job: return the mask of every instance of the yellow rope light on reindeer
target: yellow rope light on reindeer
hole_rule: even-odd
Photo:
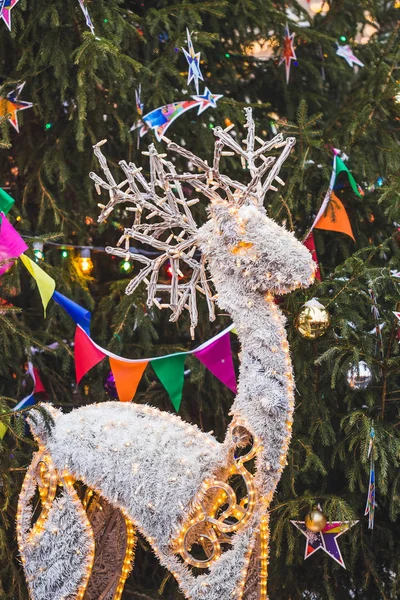
[[[134,559],[134,554],[136,542],[136,538],[135,529],[132,522],[125,516],[126,530],[127,539],[126,542],[126,548],[125,555],[121,571],[121,575],[114,595],[113,600],[120,600],[124,587],[127,578],[130,572],[132,567],[132,563]]]

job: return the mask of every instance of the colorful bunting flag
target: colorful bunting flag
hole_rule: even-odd
[[[325,212],[314,226],[314,228],[339,232],[341,232],[351,237],[355,241],[348,215],[343,204],[332,191],[331,194],[331,200],[327,207]]]
[[[38,369],[33,366],[31,362],[28,362],[28,372],[31,377],[33,381],[33,388],[32,392],[25,397],[15,406],[13,410],[15,411],[24,409],[34,405],[36,402],[35,396],[34,398],[35,393],[46,393],[45,388],[41,380]]]
[[[125,360],[120,360],[110,357],[109,360],[111,369],[114,376],[116,388],[118,393],[119,400],[122,402],[128,402],[132,400],[135,395],[136,391],[148,362],[147,361],[132,363]]]
[[[0,276],[12,266],[14,260],[29,248],[19,234],[9,222],[4,213],[0,213],[0,264]]]
[[[0,440],[2,440],[4,438],[5,434],[7,431],[7,426],[1,420],[0,422]]]
[[[151,360],[151,364],[157,376],[160,380],[167,392],[176,411],[178,412],[181,403],[182,397],[184,378],[184,365],[186,353],[177,353],[164,357]]]
[[[205,347],[201,346],[196,350],[194,351],[194,355],[221,381],[230,389],[235,393],[237,392],[236,377],[232,357],[231,345],[229,332],[217,338],[210,344],[205,345]]]
[[[313,261],[316,263],[317,267],[315,273],[315,277],[320,281],[321,281],[321,277],[319,263],[317,255],[316,250],[315,242],[313,232],[311,231],[303,243],[305,247],[307,247],[310,252],[312,256]]]
[[[54,291],[52,298],[62,307],[73,320],[79,326],[90,336],[90,329],[91,313],[73,301],[56,291]]]
[[[348,168],[340,157],[336,155],[335,157],[336,161],[336,170],[335,183],[340,173],[344,172],[347,176],[352,189],[357,196],[361,198],[362,194],[359,187],[356,182],[352,174]]]
[[[14,203],[14,200],[4,189],[0,188],[0,214],[1,212],[7,215],[9,211],[12,207]]]
[[[357,196],[362,197],[358,186],[349,170],[342,160],[337,156],[337,152],[335,150],[334,154],[332,171],[330,180],[329,185],[320,208],[311,227],[310,233],[314,227],[321,217],[326,211],[328,205],[331,199],[331,195],[334,189],[336,183],[337,177],[341,172],[345,172],[349,180],[350,185]]]
[[[80,326],[77,326],[75,334],[75,346],[74,348],[75,360],[76,380],[78,384],[83,376],[92,368],[102,360],[103,360],[106,354],[97,348],[89,337]]]
[[[20,258],[27,269],[34,278],[36,280],[39,291],[41,298],[44,310],[44,316],[46,316],[46,308],[51,297],[52,297],[55,290],[55,281],[50,276],[25,254],[21,254]]]

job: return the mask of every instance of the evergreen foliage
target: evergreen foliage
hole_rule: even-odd
[[[170,325],[167,314],[146,308],[143,289],[128,297],[123,293],[130,276],[121,276],[118,261],[93,251],[94,270],[91,276],[83,276],[73,249],[65,259],[54,244],[114,245],[129,220],[123,211],[97,226],[97,197],[88,174],[95,166],[91,145],[107,137],[106,153],[114,169],[120,159],[133,160],[147,169],[147,159],[139,154],[154,137],[148,133],[137,150],[137,133],[129,130],[137,119],[134,90],[141,82],[145,113],[168,102],[187,98],[195,89],[187,89],[187,65],[180,48],[186,44],[186,26],[192,31],[196,51],[202,51],[204,81],[213,93],[224,95],[216,107],[196,117],[193,110],[174,122],[167,135],[199,155],[210,159],[214,125],[243,121],[243,105],[252,104],[259,128],[270,134],[276,130],[298,137],[295,149],[282,174],[287,186],[267,197],[267,213],[304,238],[327,190],[332,164],[332,146],[348,154],[347,164],[365,194],[359,199],[344,182],[337,194],[349,213],[356,241],[340,233],[314,231],[323,280],[284,299],[280,307],[286,312],[297,385],[297,401],[290,454],[272,510],[272,542],[269,575],[270,599],[388,599],[400,597],[399,572],[400,453],[399,416],[400,386],[399,325],[392,311],[400,310],[399,283],[390,273],[399,270],[400,175],[399,140],[399,84],[400,36],[396,3],[383,0],[329,0],[330,10],[311,19],[297,1],[245,0],[98,0],[86,3],[96,30],[95,38],[87,28],[77,1],[20,0],[12,12],[12,33],[0,22],[1,96],[26,80],[21,99],[34,102],[34,108],[19,113],[20,134],[11,129],[6,118],[0,118],[0,186],[6,188],[16,201],[9,218],[32,245],[34,238],[45,242],[45,260],[40,265],[56,280],[57,290],[93,311],[92,332],[94,339],[117,354],[138,358],[192,348],[186,320]],[[25,363],[29,358],[39,369],[51,402],[64,410],[109,398],[103,387],[109,366],[100,363],[76,387],[73,363],[73,322],[51,301],[45,321],[36,286],[19,262],[0,279],[0,297],[8,302],[0,309],[0,420],[9,427],[0,447],[0,599],[24,600],[27,594],[16,548],[14,523],[18,493],[35,444],[25,430],[23,414],[12,414],[13,405],[32,390]],[[181,416],[223,439],[233,395],[194,359],[188,359]],[[348,570],[344,570],[320,552],[304,563],[304,539],[288,520],[301,519],[319,501],[329,519],[360,519],[360,523],[339,540]],[[140,539],[134,571],[127,583],[123,599],[182,598],[171,575],[161,569],[144,539]],[[328,308],[333,321],[327,334],[314,342],[302,339],[292,321],[304,302],[315,296]],[[371,424],[375,429],[375,460],[377,480],[377,506],[374,531],[369,531],[364,513],[369,473],[367,454]],[[148,368],[134,401],[173,410],[165,391]],[[289,86],[277,57],[286,21],[294,33],[298,65],[292,63]],[[354,392],[345,384],[348,367],[366,360],[375,378],[365,392]],[[196,346],[228,325],[227,316],[219,316],[214,324],[209,324],[202,304]],[[337,43],[350,43],[365,67],[353,70],[335,52]],[[251,44],[268,39],[277,56],[265,61],[252,56]],[[377,30],[366,44],[357,44],[357,33],[373,21]],[[376,295],[382,342],[377,334],[369,289]],[[226,158],[227,168],[240,180],[240,165]],[[204,218],[204,204],[198,208],[199,219]],[[188,168],[177,158],[177,168]]]

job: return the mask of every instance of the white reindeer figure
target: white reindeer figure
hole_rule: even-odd
[[[215,301],[232,316],[242,345],[238,393],[231,409],[232,420],[223,443],[175,416],[144,405],[109,402],[83,407],[66,414],[49,407],[55,423],[48,430],[37,410],[29,424],[40,445],[23,486],[18,514],[18,529],[20,549],[32,600],[84,599],[93,564],[94,544],[92,529],[73,485],[78,480],[122,512],[128,523],[147,539],[162,564],[174,575],[187,599],[196,600],[266,600],[269,531],[268,509],[285,464],[291,433],[294,404],[294,381],[282,314],[274,302],[274,294],[280,295],[313,282],[315,268],[310,253],[292,234],[266,216],[263,206],[264,197],[275,181],[283,185],[278,173],[296,141],[292,138],[283,139],[281,134],[266,142],[255,136],[251,109],[246,109],[247,133],[243,149],[225,129],[215,128],[216,142],[212,166],[165,138],[168,148],[187,158],[200,173],[178,175],[172,163],[150,146],[150,183],[134,164],[120,163],[127,179],[117,185],[98,145],[94,147],[107,181],[91,173],[99,192],[101,187],[109,191],[110,200],[98,219],[103,221],[118,203],[125,202],[135,213],[134,223],[118,242],[124,248],[108,248],[108,252],[142,262],[142,270],[128,285],[129,294],[143,281],[148,289],[148,304],[171,308],[171,322],[188,308],[193,329],[197,322],[196,290],[204,294],[213,320]],[[208,221],[198,230],[189,208],[197,199],[187,200],[181,190],[184,181],[209,198]],[[220,173],[220,156],[238,154],[249,169],[250,183],[240,183]],[[152,259],[130,252],[130,239],[151,245],[161,254]],[[38,484],[43,510],[33,527],[29,502]],[[171,286],[158,284],[158,270],[167,259],[172,265]],[[118,586],[108,598],[120,598],[129,567],[130,556],[124,561]],[[192,268],[189,282],[179,282],[180,260]],[[206,264],[218,295],[213,297],[207,281]],[[266,152],[282,147],[281,155],[265,157]],[[156,298],[170,293],[167,304],[159,304]],[[128,537],[132,548],[132,530]]]

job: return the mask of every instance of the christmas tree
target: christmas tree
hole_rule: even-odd
[[[321,276],[311,287],[278,299],[286,320],[296,382],[296,406],[287,464],[271,508],[271,544],[268,580],[269,598],[389,599],[399,597],[400,548],[398,543],[399,483],[399,319],[399,196],[398,124],[400,116],[398,3],[381,1],[283,2],[219,0],[213,2],[119,1],[28,3],[21,1],[1,9],[0,168],[1,210],[10,196],[15,202],[6,217],[29,246],[25,254],[55,280],[57,291],[91,311],[91,336],[99,345],[122,357],[141,359],[193,349],[231,324],[221,310],[210,324],[206,299],[199,299],[199,316],[194,341],[190,335],[190,317],[185,311],[176,323],[170,323],[168,311],[147,307],[145,286],[126,296],[125,288],[140,270],[132,261],[106,254],[133,221],[123,205],[97,224],[100,200],[88,173],[100,171],[91,146],[107,138],[104,152],[115,177],[122,159],[136,163],[148,174],[148,157],[141,154],[154,141],[159,152],[166,150],[145,115],[172,102],[198,102],[172,122],[165,136],[211,163],[215,127],[235,125],[241,142],[245,107],[250,105],[262,138],[294,136],[297,141],[279,176],[287,184],[265,198],[266,213],[314,249]],[[46,400],[65,411],[119,397],[108,361],[100,362],[76,385],[73,347],[75,324],[56,302],[49,300],[45,319],[38,287],[20,259],[0,277],[2,360],[0,364],[0,501],[0,597],[11,600],[29,597],[17,550],[15,523],[18,493],[36,445],[23,420],[32,403]],[[229,424],[233,394],[193,357],[188,358],[179,415],[222,440]],[[138,539],[134,569],[126,583],[122,598],[183,598],[174,577],[160,566],[144,536]],[[290,521],[302,522],[312,510],[330,522],[359,521],[339,540],[346,571],[322,551],[303,562],[305,538]],[[146,368],[133,401],[173,412],[171,399],[154,372]],[[240,160],[226,156],[223,171],[239,181]],[[203,80],[182,50],[189,52],[187,27]],[[192,209],[200,223],[205,220],[205,197]],[[163,264],[159,277],[169,284],[173,265]],[[203,106],[207,88],[216,100],[202,112],[197,108]],[[173,165],[182,172],[187,171],[187,161],[178,155]],[[34,399],[15,412],[18,401],[35,391]],[[234,361],[239,362],[240,345],[232,334]],[[377,479],[373,491],[369,482],[372,469]],[[188,185],[184,193],[191,199],[194,190]],[[369,516],[363,516],[369,496]]]

